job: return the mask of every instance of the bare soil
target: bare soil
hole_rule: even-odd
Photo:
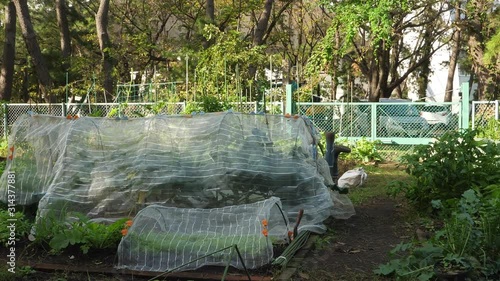
[[[412,232],[411,227],[407,227],[403,220],[404,208],[396,201],[385,197],[373,198],[368,202],[356,207],[356,215],[347,220],[332,220],[327,222],[329,229],[333,229],[333,237],[330,241],[322,242],[321,237],[315,242],[316,247],[310,253],[303,262],[303,266],[299,268],[297,274],[293,277],[293,281],[306,280],[376,280],[382,278],[375,275],[373,271],[379,264],[387,262],[389,258],[388,253],[397,244],[410,237]]]

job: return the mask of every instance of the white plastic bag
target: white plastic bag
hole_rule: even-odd
[[[367,175],[363,168],[355,168],[357,169],[350,170],[344,173],[338,180],[338,187],[341,188],[353,188],[358,187],[363,185],[367,178]]]

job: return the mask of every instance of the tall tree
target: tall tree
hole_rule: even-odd
[[[8,101],[11,99],[13,83],[14,71],[15,47],[16,23],[16,16],[15,7],[13,2],[9,2],[5,7],[5,20],[4,24],[5,28],[5,40],[3,54],[3,62],[1,67],[0,78],[0,100],[4,100]]]
[[[368,82],[368,96],[370,101],[377,101],[382,97],[390,97],[393,91],[402,85],[408,76],[425,64],[435,52],[444,45],[440,41],[448,27],[440,23],[442,13],[446,12],[446,4],[429,1],[422,2],[418,1],[367,0],[362,2],[354,0],[345,0],[329,5],[334,15],[331,25],[326,37],[313,54],[311,58],[312,65],[307,68],[321,71],[332,58],[340,56],[349,64],[357,67]],[[399,44],[402,36],[412,39],[405,40],[404,50],[400,50],[400,56],[391,56],[391,50],[395,44]],[[334,34],[337,29],[343,34],[340,48],[335,48]],[[429,41],[424,38],[432,38],[433,42],[429,47]],[[427,13],[432,16],[423,17]],[[426,29],[431,34],[425,34]],[[398,73],[398,75],[391,75],[391,73]],[[427,46],[430,50],[424,51]]]
[[[113,92],[113,58],[111,55],[111,43],[108,32],[108,17],[110,0],[100,0],[100,3],[98,11],[96,15],[96,25],[97,35],[101,52],[103,72],[104,74],[104,81],[103,86],[105,93],[104,93],[106,97],[111,97]]]
[[[43,99],[47,102],[53,102],[51,91],[52,85],[52,80],[50,76],[49,71],[46,65],[39,46],[36,34],[33,27],[27,3],[27,0],[13,0],[16,10],[19,23],[26,46],[34,67],[37,74],[39,89]]]
[[[477,80],[478,84],[478,99],[497,98],[500,87],[498,82],[500,77],[497,71],[489,65],[485,63],[486,42],[493,36],[495,27],[488,24],[492,16],[498,16],[498,8],[495,12],[495,1],[491,0],[472,0],[467,3],[465,24],[467,28],[468,38],[468,53],[472,63],[472,69]]]
[[[456,1],[453,13],[453,23],[454,27],[451,42],[449,67],[448,70],[447,81],[445,91],[444,102],[452,102],[454,77],[456,70],[457,66],[460,52],[461,44],[461,28],[460,24],[461,20],[461,1]]]
[[[71,54],[71,41],[69,25],[67,15],[67,8],[65,0],[56,0],[56,13],[60,36],[61,54],[63,61],[63,71],[67,71],[69,67],[69,58]]]

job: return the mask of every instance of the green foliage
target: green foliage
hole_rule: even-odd
[[[402,162],[406,167],[406,172],[416,179],[415,183],[410,185],[403,185],[399,191],[404,191],[406,197],[423,210],[428,209],[431,200],[441,200],[445,201],[459,198],[464,191],[474,186],[486,186],[500,181],[500,145],[486,140],[477,140],[475,131],[468,131],[459,132],[448,132],[432,145],[415,147],[414,153],[402,157]]]
[[[218,100],[215,96],[204,96],[202,100],[202,102],[191,102],[187,103],[186,107],[183,112],[185,114],[190,114],[196,112],[203,112],[207,113],[212,112],[221,112],[226,110],[230,108],[230,105],[226,102],[222,102]]]
[[[8,266],[5,262],[0,265],[0,280],[5,281],[14,281],[25,280],[29,280],[27,277],[31,274],[37,272],[34,270],[29,266],[16,266],[14,270],[14,272],[8,270],[11,269],[12,271],[12,268]]]
[[[89,221],[89,219],[82,215],[77,215],[78,220],[71,222],[62,222],[51,216],[46,217],[36,224],[36,243],[48,243],[53,253],[58,253],[71,245],[79,245],[82,253],[86,254],[91,249],[97,249],[116,248],[122,236],[121,230],[124,229],[125,223],[128,219],[126,218],[120,219],[109,225]]]
[[[120,103],[118,107],[119,108],[114,108],[110,110],[106,117],[110,118],[115,117],[121,117],[123,115],[123,111],[128,107],[128,104],[126,103]]]
[[[0,141],[0,156],[6,158],[8,155],[8,140],[6,138],[2,138]]]
[[[378,49],[378,45],[384,41],[384,48],[389,48],[393,40],[394,29],[393,25],[397,22],[394,15],[402,15],[411,10],[409,1],[377,0],[362,1],[350,0],[348,1],[339,1],[334,3],[330,1],[323,1],[335,16],[332,20],[332,23],[328,29],[326,35],[314,50],[307,66],[306,71],[309,76],[313,76],[326,68],[334,58],[338,58],[347,54],[352,50],[353,44],[360,35],[360,30],[366,30],[370,37],[362,39],[367,41],[374,50]],[[340,45],[336,46],[337,38],[337,33],[341,34]]]
[[[500,223],[498,211],[500,198],[494,196],[500,192],[497,185],[494,189],[495,195],[490,194],[483,196],[477,191],[470,189],[464,192],[459,202],[451,208],[451,215],[445,217],[443,228],[435,233],[431,240],[421,245],[414,243],[401,243],[390,252],[394,258],[389,263],[381,265],[375,270],[376,274],[388,276],[393,275],[399,280],[433,280],[435,270],[446,270],[457,269],[468,270],[473,269],[472,275],[474,280],[491,280],[500,273],[500,261],[499,256],[500,240],[491,236],[500,231]],[[439,202],[434,202],[434,206],[440,206]],[[404,256],[395,256],[401,252]]]
[[[203,110],[200,103],[196,102],[188,102],[183,112],[181,113],[186,114],[190,114],[194,112],[201,112]]]
[[[242,88],[242,81],[251,65],[256,65],[265,61],[264,58],[263,47],[260,46],[254,47],[249,42],[244,40],[239,32],[234,30],[230,30],[223,32],[217,27],[208,23],[204,28],[204,35],[207,40],[214,40],[215,43],[198,54],[198,63],[196,67],[197,77],[197,84],[202,86],[200,89],[202,95],[216,96],[224,92],[228,93],[239,93]]]
[[[483,59],[483,60],[486,65],[491,67],[495,69],[495,62],[500,59],[498,55],[500,52],[500,29],[498,29],[495,34],[496,35],[492,36],[486,44],[485,53]]]
[[[229,106],[228,104],[224,102],[220,102],[215,96],[206,96],[204,97],[203,97],[201,106],[203,112],[221,112],[227,109]]]
[[[16,241],[19,241],[19,238],[24,237],[29,233],[31,226],[30,222],[26,219],[23,213],[19,212],[12,213],[8,210],[0,210],[0,244],[9,247],[15,245]],[[15,240],[8,240],[11,236],[11,229],[15,235]],[[8,228],[13,222],[15,225],[15,229]],[[9,219],[15,219],[15,221],[9,221]]]
[[[484,138],[492,140],[500,140],[500,120],[495,120],[494,118],[490,118],[485,127],[478,128],[478,137],[480,138]]]
[[[357,141],[352,145],[347,142],[336,142],[336,144],[346,145],[347,146],[351,146],[351,153],[341,153],[339,157],[341,159],[358,161],[363,163],[374,162],[380,162],[383,160],[381,156],[377,150],[377,145],[383,144],[379,141],[371,141],[363,137]]]

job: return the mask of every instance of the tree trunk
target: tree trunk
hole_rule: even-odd
[[[263,12],[260,19],[258,21],[252,38],[253,46],[259,46],[264,44],[264,36],[265,36],[271,14],[272,7],[275,0],[266,0],[265,3]],[[254,79],[256,74],[257,68],[253,63],[249,67],[248,74],[250,79]]]
[[[473,68],[477,78],[478,86],[478,91],[477,100],[483,100],[486,94],[487,86],[487,82],[489,77],[489,73],[483,62],[484,50],[481,44],[482,40],[481,36],[478,34],[474,34],[469,37],[468,44],[469,55],[471,56],[473,64]]]
[[[13,2],[9,2],[5,7],[5,22],[4,20],[5,28],[5,40],[3,54],[3,61],[1,69],[0,78],[0,100],[8,101],[11,99],[13,83],[14,69],[15,47],[16,25],[16,14],[15,7]]]
[[[259,46],[263,44],[264,43],[263,39],[266,32],[271,14],[272,8],[274,1],[275,0],[266,0],[264,7],[264,10],[261,17],[258,22],[254,33],[253,40],[253,45],[255,46]]]
[[[48,69],[42,56],[41,52],[31,20],[27,3],[27,0],[13,0],[16,10],[19,23],[26,46],[36,71],[38,79],[39,89],[45,102],[53,102],[51,93],[52,83]]]
[[[457,26],[454,32],[452,39],[452,45],[450,57],[450,62],[448,71],[447,82],[445,90],[444,102],[451,102],[453,94],[453,87],[454,77],[458,61],[460,49],[461,32]]]
[[[103,86],[105,93],[106,97],[112,97],[113,89],[113,59],[110,53],[111,44],[108,32],[108,16],[110,0],[100,0],[100,3],[98,11],[96,15],[96,23],[97,35],[99,43],[102,58],[104,77],[104,81]]]
[[[455,9],[455,29],[452,38],[452,42],[450,58],[450,62],[448,71],[447,82],[445,90],[444,102],[451,102],[453,94],[453,87],[454,77],[456,69],[460,51],[461,31],[459,26],[458,26],[461,19],[461,14],[460,16],[461,9],[460,2],[457,2]]]
[[[207,19],[211,22],[209,23],[214,23],[215,21],[215,9],[214,0],[207,0],[206,5],[206,13]]]
[[[422,65],[421,65],[417,80],[418,88],[417,93],[418,91],[418,100],[425,99],[427,94],[427,89],[429,82],[429,77],[431,73],[431,69],[430,66],[432,60],[428,59],[423,61]],[[424,44],[422,50],[424,57],[431,57],[432,45],[434,38],[431,37],[433,25],[431,25],[426,27],[423,36],[423,40]],[[431,17],[430,15],[425,17]]]
[[[206,16],[208,23],[213,24],[215,24],[215,7],[214,0],[207,0],[206,5],[206,11],[205,9]],[[203,37],[203,42],[202,44],[204,49],[206,49],[212,45],[213,45],[215,41],[214,40],[213,38],[209,40],[209,39]]]
[[[58,25],[59,26],[60,38],[61,54],[63,61],[62,65],[63,71],[67,71],[69,68],[69,58],[71,54],[71,40],[69,26],[67,16],[66,0],[56,0],[56,13]]]

